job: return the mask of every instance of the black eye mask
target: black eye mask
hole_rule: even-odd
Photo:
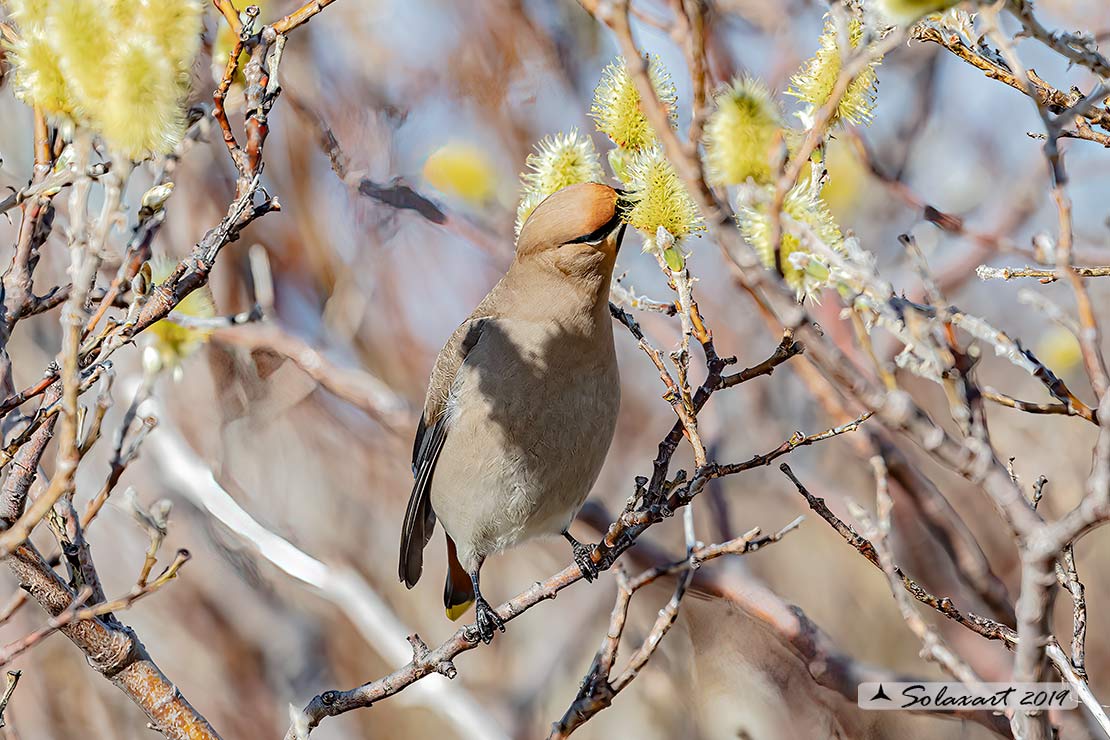
[[[609,221],[599,228],[589,233],[572,240],[566,243],[595,243],[599,242],[615,230],[621,223],[621,215],[618,210]]]

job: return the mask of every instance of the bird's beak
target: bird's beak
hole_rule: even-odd
[[[628,224],[622,222],[619,227],[616,233],[615,239],[614,252],[618,254],[621,246],[621,244]]]
[[[617,188],[613,188],[617,194],[615,208],[615,212],[622,217],[626,213],[633,207],[633,203],[629,200],[627,191]],[[619,252],[620,247],[628,224],[621,219],[615,238],[615,252]]]

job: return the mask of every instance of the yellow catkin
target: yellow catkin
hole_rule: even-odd
[[[806,229],[831,249],[842,249],[843,237],[831,213],[819,194],[817,185],[807,180],[788,191],[783,203],[781,223],[780,260],[784,280],[801,294],[814,294],[822,285],[820,281],[813,279],[813,272],[800,269],[789,259],[797,251],[806,251],[798,234]],[[737,211],[737,219],[744,237],[756,252],[766,268],[772,269],[775,265],[771,218],[768,211],[771,198],[770,187],[765,199],[756,205],[742,205]]]
[[[639,151],[654,143],[655,135],[641,108],[639,92],[627,69],[623,59],[619,59],[606,66],[596,90],[590,114],[597,124],[597,128],[608,136],[619,147],[628,151]],[[646,59],[651,82],[656,93],[668,114],[672,127],[677,120],[677,93],[674,85],[658,57],[650,54]]]
[[[176,0],[156,0],[147,4],[138,4],[141,9],[136,18],[136,23],[162,51],[176,70],[182,73],[188,73],[200,46],[201,36],[195,31],[202,25],[203,10],[199,2],[180,2]]]
[[[103,103],[108,83],[104,70],[105,62],[121,39],[126,37],[115,32],[111,25],[106,6],[89,0],[54,0],[49,12],[45,30],[46,38],[59,58],[59,65],[70,89],[71,109],[79,116],[84,117],[97,110]]]
[[[841,72],[843,60],[838,43],[838,33],[836,25],[831,17],[827,16],[817,52],[801,68],[791,79],[791,86],[786,93],[806,102],[812,111],[822,108],[829,100]],[[877,82],[875,68],[879,62],[875,61],[869,64],[852,80],[834,112],[833,122],[842,119],[856,125],[866,125],[872,120],[874,108]],[[858,50],[863,36],[863,26],[857,18],[849,20],[848,41],[851,50]]]
[[[12,47],[13,55],[12,60],[19,72],[16,76],[15,89],[20,98],[30,105],[39,105],[45,113],[57,116],[67,116],[72,113],[71,100],[65,76],[61,70],[58,57],[52,48],[43,38],[35,36],[26,36]]]
[[[772,146],[782,128],[781,111],[762,81],[747,77],[735,81],[716,97],[716,108],[705,126],[705,161],[708,178],[713,185],[739,184],[751,179],[760,184],[769,183],[772,175],[770,161]]]
[[[180,139],[184,119],[183,108],[193,62],[203,28],[203,6],[196,0],[8,0],[22,39],[11,48],[15,71],[15,87],[21,98],[63,122],[90,128],[102,138],[112,152],[136,159],[170,152]]]
[[[22,35],[25,39],[28,35],[40,35],[44,30],[50,4],[50,0],[7,0],[3,4],[7,7],[11,17],[19,26]]]
[[[628,198],[632,205],[626,216],[626,221],[653,240],[660,226],[677,240],[705,228],[700,213],[671,164],[666,158],[661,148],[656,145],[638,153],[629,162],[629,187]]]
[[[180,87],[176,72],[167,57],[156,47],[144,40],[124,42],[111,57],[107,65],[108,91],[103,100],[103,106],[92,114],[92,121],[112,148],[133,159],[142,159],[147,152],[167,152],[172,150],[180,140],[185,124],[180,104]]]
[[[134,28],[142,10],[146,5],[142,2],[138,2],[135,0],[108,0],[102,4],[106,6],[112,22],[117,28]]]
[[[534,152],[527,157],[526,164],[527,170],[521,174],[522,196],[517,212],[516,229],[517,234],[535,207],[545,198],[558,190],[576,183],[602,181],[603,175],[597,153],[590,139],[573,128],[568,134],[558,134],[546,137],[537,144]]]

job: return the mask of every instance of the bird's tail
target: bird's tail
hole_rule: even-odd
[[[460,618],[469,608],[475,599],[475,595],[471,579],[459,561],[453,540],[447,536],[447,552],[448,568],[444,592],[444,604],[448,618],[454,621]]]

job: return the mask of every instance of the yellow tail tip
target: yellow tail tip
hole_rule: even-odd
[[[474,600],[470,599],[460,604],[452,606],[446,608],[446,616],[452,621],[456,621],[463,616],[474,602]]]

